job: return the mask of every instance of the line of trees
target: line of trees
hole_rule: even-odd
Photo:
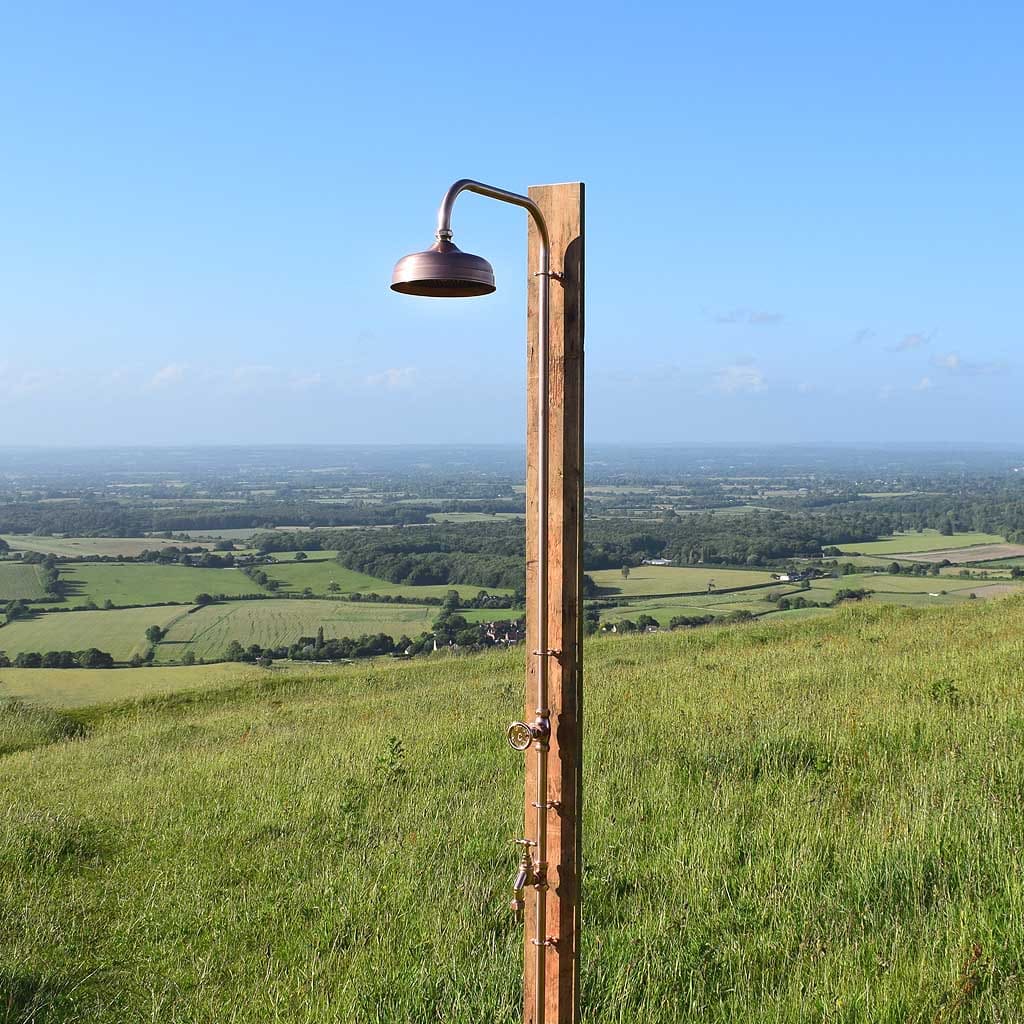
[[[12,661],[5,652],[0,652],[0,669],[9,667],[34,669],[43,668],[76,669],[109,668],[114,667],[114,659],[110,653],[94,648],[78,651],[21,652]]]

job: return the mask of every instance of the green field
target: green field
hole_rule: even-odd
[[[812,589],[826,589],[833,593],[838,589],[854,589],[862,587],[886,594],[925,593],[944,590],[953,592],[978,586],[977,581],[955,577],[909,576],[884,573],[863,573],[841,577],[837,579],[827,579],[812,581]]]
[[[936,530],[927,529],[922,532],[910,532],[899,534],[873,542],[855,542],[841,546],[841,550],[876,556],[906,554],[957,548],[975,545],[1005,543],[1004,538],[994,534],[978,532],[957,533],[952,536],[943,535]]]
[[[276,664],[267,669],[235,663],[218,663],[191,667],[162,665],[128,668],[81,670],[47,669],[0,669],[0,703],[5,697],[65,708],[76,708],[141,699],[184,691],[201,691],[216,687],[258,685],[272,675],[285,671],[283,666]],[[289,661],[287,671],[291,675],[300,675],[323,667]]]
[[[18,561],[0,561],[0,601],[8,601],[19,598],[34,600],[45,598],[46,594],[36,566],[31,564],[23,564]]]
[[[266,600],[229,602],[207,606],[177,620],[156,650],[157,662],[177,661],[190,649],[197,658],[214,659],[222,657],[231,641],[236,640],[245,647],[255,643],[265,648],[293,644],[302,636],[315,636],[319,627],[323,626],[325,638],[348,637],[384,632],[397,640],[403,633],[413,637],[428,629],[437,614],[437,607],[319,600]]]
[[[179,542],[157,537],[129,538],[49,537],[30,535],[5,534],[1,537],[9,543],[11,550],[32,551],[55,554],[59,556],[104,555],[120,557],[135,557],[145,550],[158,550],[172,545],[186,543],[190,546],[213,546],[199,542]]]
[[[596,640],[587,643],[582,988],[586,1024],[953,1024],[1019,1024],[1024,1016],[1024,878],[1020,871],[1024,810],[1024,688],[1019,670],[1024,601],[1012,600],[931,611],[861,606],[802,622]],[[304,674],[240,672],[238,689],[206,692],[86,717],[88,736],[65,741],[75,721],[13,708],[0,718],[9,753],[2,761],[7,798],[0,806],[0,969],[8,1021],[119,1023],[126,1021],[337,1022],[516,1023],[523,934],[507,912],[515,836],[522,835],[522,761],[500,742],[503,726],[522,712],[523,650],[473,657],[374,662]]]
[[[628,580],[624,579],[619,569],[589,571],[588,574],[598,586],[607,591],[609,595],[638,596],[706,592],[709,581],[713,581],[717,590],[773,583],[770,572],[699,567],[642,566],[630,569]]]
[[[872,591],[874,602],[914,607],[933,607],[953,604],[968,598],[970,592],[977,591],[980,596],[997,596],[982,594],[985,582],[974,579],[895,576],[887,574],[866,573],[814,581],[810,590],[800,590],[798,586],[782,584],[771,587],[739,592],[668,598],[633,599],[615,608],[601,610],[601,621],[616,622],[626,619],[636,620],[640,614],[649,614],[665,629],[674,616],[710,614],[721,617],[735,611],[748,611],[755,615],[770,614],[773,618],[790,617],[801,608],[779,613],[776,598],[804,596],[808,600],[821,603],[831,602],[839,589],[866,589]]]
[[[135,608],[103,611],[45,612],[26,620],[17,620],[0,628],[0,648],[12,658],[20,652],[63,650],[76,651],[94,647],[109,653],[117,660],[127,660],[134,653],[144,653],[149,648],[144,636],[147,626],[154,625],[164,626],[185,614],[185,609],[178,607]]]
[[[198,593],[233,596],[264,593],[263,589],[236,568],[218,569],[192,568],[180,565],[162,565],[154,563],[79,563],[62,565],[60,569],[61,579],[66,584],[65,604],[76,604],[91,600],[100,606],[107,599],[117,606],[149,604],[160,602],[192,603]]]
[[[512,591],[506,588],[486,588],[464,584],[440,585],[414,585],[393,583],[348,569],[341,565],[332,557],[326,557],[324,552],[315,553],[311,552],[307,560],[296,562],[292,559],[263,567],[268,576],[283,583],[285,592],[301,593],[307,586],[317,595],[327,594],[332,581],[338,584],[341,594],[356,592],[415,597],[444,597],[449,590],[456,590],[464,597],[473,597],[483,589],[487,589],[489,594],[510,595]]]
[[[441,523],[464,523],[491,522],[514,519],[525,519],[525,513],[506,513],[502,512],[496,513],[468,512],[445,512],[441,513],[431,513],[428,518],[434,522]]]

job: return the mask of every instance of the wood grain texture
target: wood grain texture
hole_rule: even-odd
[[[551,270],[563,275],[563,281],[552,281],[550,295],[549,375],[548,520],[547,609],[537,609],[537,465],[539,368],[538,364],[537,291],[532,276],[528,294],[527,443],[527,651],[538,650],[538,614],[547,615],[548,646],[562,653],[549,659],[548,685],[552,727],[549,761],[548,800],[560,802],[560,810],[549,812],[548,841],[547,933],[558,942],[547,950],[544,1024],[574,1024],[578,1020],[579,964],[578,960],[582,739],[582,624],[581,617],[583,460],[584,217],[584,184],[571,183],[530,187],[529,194],[543,212],[551,237]],[[535,1018],[534,900],[528,898],[525,923],[524,1022],[543,1024]],[[531,721],[536,712],[537,657],[528,657],[526,720]],[[526,822],[533,821],[536,778],[535,757],[526,757]],[[528,242],[530,275],[537,265],[538,236],[531,218]]]

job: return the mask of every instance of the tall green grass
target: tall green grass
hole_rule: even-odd
[[[861,606],[813,621],[595,640],[587,645],[583,995],[585,1022],[615,1022],[1010,1022],[1024,1020],[1024,686],[1024,601],[1017,599],[931,611]],[[522,651],[475,657],[374,663],[83,712],[90,735],[70,740],[43,734],[0,761],[0,1021],[322,1022],[516,1022],[522,935],[506,911],[515,855],[509,840],[522,833],[522,759],[503,745],[503,726],[521,710]]]

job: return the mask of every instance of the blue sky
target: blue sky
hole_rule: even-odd
[[[1024,199],[1024,14],[1019,4],[895,4],[483,5],[446,19],[426,4],[12,4],[0,22],[0,405],[8,443],[82,444],[125,443],[518,441],[523,428],[525,221],[520,211],[470,195],[458,201],[455,241],[494,262],[499,291],[476,301],[440,302],[393,295],[387,287],[395,258],[430,244],[436,205],[450,181],[466,175],[519,191],[534,183],[583,179],[587,185],[587,431],[593,441],[1006,441],[1020,438]]]

